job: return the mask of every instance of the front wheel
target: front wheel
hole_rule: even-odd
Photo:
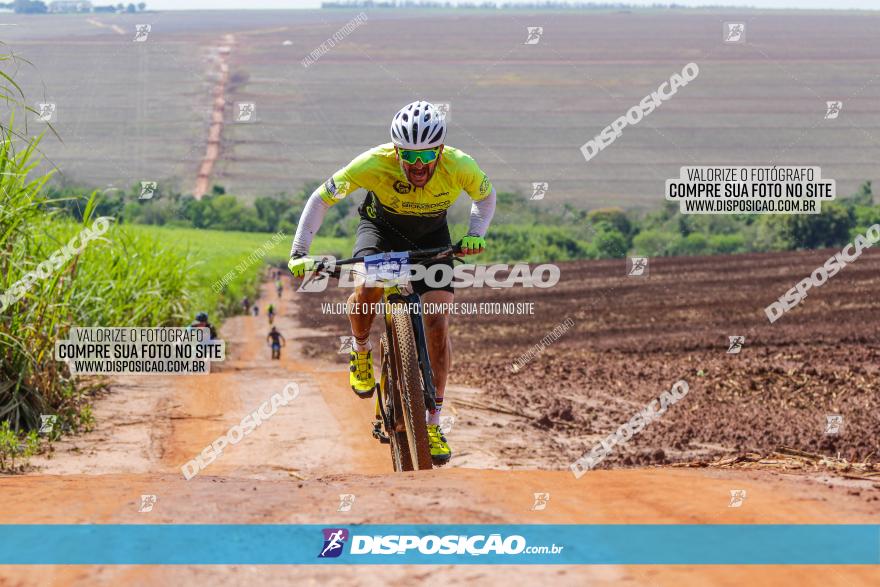
[[[389,439],[393,468],[395,472],[401,472],[414,470],[410,454],[400,393],[397,388],[396,378],[392,370],[391,360],[392,352],[389,346],[387,335],[383,334],[380,341],[381,351],[381,371],[379,392],[376,400],[383,402],[382,409],[387,418],[386,432]]]
[[[396,364],[399,368],[395,369],[396,373],[408,446],[413,469],[432,469],[433,465],[427,433],[424,384],[422,378],[413,328],[409,315],[404,312],[392,312],[392,330],[397,351]]]

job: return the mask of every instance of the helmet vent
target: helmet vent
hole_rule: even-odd
[[[443,128],[441,127],[437,129],[437,130],[431,138],[428,144],[432,144],[439,139],[442,134],[443,130]]]

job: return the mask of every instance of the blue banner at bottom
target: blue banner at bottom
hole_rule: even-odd
[[[426,525],[155,525],[0,525],[0,564],[497,564],[747,564],[795,564],[828,565],[880,564],[880,525]]]

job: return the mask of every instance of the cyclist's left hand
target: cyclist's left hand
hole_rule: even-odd
[[[483,252],[486,247],[486,242],[484,238],[476,235],[468,235],[463,238],[460,245],[461,253],[465,255],[478,254]]]
[[[305,273],[313,268],[315,264],[315,260],[309,257],[303,256],[294,256],[289,260],[288,267],[294,278],[300,278],[304,277]]]

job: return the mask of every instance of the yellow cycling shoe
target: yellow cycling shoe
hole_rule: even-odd
[[[439,464],[444,464],[450,460],[451,456],[451,450],[439,425],[433,424],[427,424],[427,431],[431,455],[433,460]]]
[[[350,354],[350,384],[353,390],[358,397],[365,399],[372,397],[376,386],[371,351],[359,352],[352,350]]]

